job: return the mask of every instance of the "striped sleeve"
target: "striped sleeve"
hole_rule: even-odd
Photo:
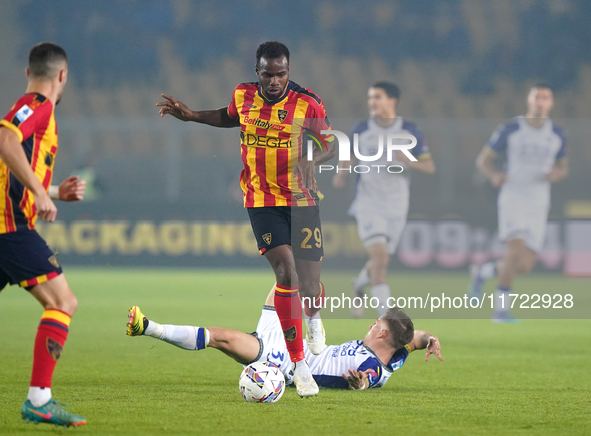
[[[519,124],[516,122],[511,122],[513,123],[502,124],[498,126],[491,136],[487,144],[490,149],[496,154],[501,154],[505,153],[507,149],[508,139],[509,135],[516,131],[519,127]]]
[[[52,107],[51,103],[42,96],[40,102],[36,94],[27,94],[19,99],[9,112],[0,122],[0,124],[16,133],[21,143],[33,135],[39,125],[46,123],[51,115]]]

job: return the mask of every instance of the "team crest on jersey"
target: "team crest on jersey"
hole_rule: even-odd
[[[49,353],[54,360],[58,360],[60,358],[63,347],[57,342],[48,337],[46,339],[46,346]]]
[[[262,234],[262,238],[264,242],[268,245],[272,244],[271,243],[272,237],[271,233],[267,233],[263,235]]]
[[[49,257],[48,260],[55,268],[59,268],[60,266],[58,261],[55,255],[53,255]]]
[[[27,120],[33,113],[34,112],[29,106],[25,104],[16,112],[15,116],[21,123]]]
[[[292,343],[296,339],[297,335],[296,327],[294,326],[293,326],[286,330],[283,330],[284,337],[287,342]]]
[[[283,122],[286,118],[288,114],[288,111],[286,110],[279,109],[278,112],[278,118],[280,122]]]
[[[45,162],[46,166],[51,167],[53,162],[53,156],[51,154],[47,154],[45,160]]]

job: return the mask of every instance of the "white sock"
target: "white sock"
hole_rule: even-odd
[[[46,404],[52,397],[51,392],[51,388],[29,387],[29,390],[27,398],[32,404],[35,407],[40,407]]]
[[[155,323],[154,330],[149,333],[147,331],[151,329],[146,329],[146,334],[169,343],[183,349],[192,350],[200,350],[205,348],[209,343],[210,336],[209,332],[206,328],[194,326],[162,325],[150,321],[149,326]]]
[[[387,304],[388,299],[391,295],[390,289],[388,284],[383,283],[376,285],[372,286],[371,291],[371,297],[379,299],[379,304],[376,309],[380,317],[384,315],[388,309]]]
[[[148,320],[148,325],[144,331],[144,335],[150,336],[156,338],[156,339],[160,339],[164,330],[163,326],[153,321]]]
[[[369,285],[370,283],[370,279],[368,271],[366,267],[364,266],[362,270],[360,271],[358,275],[354,280],[354,284],[355,288],[361,289],[362,288]]]
[[[494,278],[497,274],[497,270],[496,261],[492,261],[484,264],[480,266],[479,274],[482,279],[484,280],[488,280]]]

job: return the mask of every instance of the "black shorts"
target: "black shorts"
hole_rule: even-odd
[[[291,245],[295,258],[305,260],[318,261],[322,259],[323,255],[322,231],[318,206],[302,206],[298,207],[282,206],[266,207],[247,208],[259,251],[262,254],[275,247],[282,245]]]
[[[0,291],[8,284],[17,284],[28,290],[37,285],[58,276],[62,271],[55,255],[36,231],[27,229],[5,234],[0,234]]]

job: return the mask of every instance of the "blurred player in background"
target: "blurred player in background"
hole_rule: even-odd
[[[289,80],[289,51],[284,44],[274,41],[261,44],[256,51],[256,72],[259,82],[240,84],[235,88],[230,105],[216,110],[192,111],[184,104],[167,95],[161,94],[167,101],[159,103],[161,117],[168,114],[184,121],[191,121],[218,127],[240,127],[241,154],[244,166],[240,179],[245,207],[247,208],[260,253],[264,255],[272,267],[276,276],[275,305],[283,330],[288,350],[294,365],[294,382],[300,396],[313,396],[319,392],[305,359],[302,332],[302,309],[298,294],[316,303],[304,308],[308,334],[308,345],[314,354],[320,353],[325,346],[325,335],[321,320],[316,314],[324,299],[324,287],[320,282],[321,260],[323,255],[322,236],[318,205],[320,199],[315,180],[315,166],[332,158],[335,154],[332,136],[324,138],[327,144],[326,149],[315,148],[313,162],[301,157],[301,143],[292,144],[296,120],[302,120],[304,128],[317,134],[331,128],[322,100],[312,92]]]
[[[410,353],[417,349],[427,349],[425,361],[433,354],[441,361],[439,339],[426,331],[415,330],[411,320],[400,309],[394,308],[374,322],[363,340],[352,340],[340,345],[326,346],[319,355],[313,355],[305,345],[305,353],[313,375],[319,386],[334,388],[361,390],[381,387],[386,383],[394,371],[402,367]],[[288,385],[293,383],[293,376],[281,326],[274,307],[274,287],[266,299],[256,330],[252,335],[234,330],[215,327],[206,328],[195,326],[162,325],[145,318],[137,306],[132,307],[132,311],[139,315],[134,319],[131,317],[127,325],[127,334],[131,336],[146,335],[167,342],[180,348],[197,351],[207,348],[216,348],[243,365],[247,365],[259,361],[272,363],[278,366],[284,374]]]
[[[379,172],[373,168],[368,173],[358,173],[355,196],[348,213],[356,218],[358,233],[369,255],[369,259],[357,277],[353,281],[353,296],[363,298],[366,286],[371,285],[371,296],[379,299],[378,313],[381,317],[387,310],[387,301],[391,294],[389,286],[386,279],[390,257],[395,251],[406,223],[409,204],[409,178],[406,171],[396,174],[388,172],[385,168],[392,165],[399,165],[405,169],[411,168],[432,175],[435,171],[435,166],[423,137],[415,124],[397,116],[397,104],[400,98],[400,88],[391,82],[378,82],[368,89],[368,97],[369,119],[354,126],[351,137],[355,134],[359,134],[359,152],[364,156],[374,156],[377,151],[378,139],[380,135],[407,133],[412,134],[417,140],[417,145],[410,151],[418,161],[412,161],[399,150],[396,154],[396,158],[392,162],[387,161],[387,153],[383,153],[380,159],[372,162],[372,165],[384,165]],[[339,162],[339,170],[333,178],[333,187],[344,188],[346,174],[350,171],[342,171],[351,166],[352,162]],[[350,309],[353,316],[359,318],[363,316],[364,307]]]
[[[62,48],[52,43],[41,43],[31,49],[26,73],[28,80],[26,94],[17,101],[0,123],[0,209],[3,218],[0,222],[0,291],[8,284],[19,284],[38,300],[45,309],[38,328],[34,348],[32,376],[28,395],[21,412],[25,422],[46,423],[65,426],[78,426],[86,423],[85,418],[66,411],[53,400],[51,390],[52,377],[56,363],[60,356],[68,334],[70,320],[77,307],[77,300],[70,289],[55,255],[35,230],[35,222],[38,217],[49,222],[55,221],[57,210],[52,199],[71,201],[82,200],[86,183],[75,176],[69,178],[59,186],[50,186],[58,144],[57,128],[54,116],[54,108],[59,102],[67,81],[68,63],[66,54]]]
[[[550,86],[541,83],[531,89],[527,98],[527,114],[499,126],[481,152],[476,162],[478,168],[495,187],[500,189],[498,199],[498,212],[499,238],[506,243],[507,250],[504,258],[496,262],[492,261],[479,266],[472,266],[471,292],[473,296],[481,297],[483,283],[488,279],[498,276],[498,286],[495,293],[493,322],[516,322],[509,310],[511,302],[509,295],[514,277],[520,273],[531,272],[538,254],[543,248],[550,203],[551,183],[557,182],[568,176],[569,168],[566,153],[566,140],[563,130],[554,124],[549,117],[553,104],[553,92]],[[502,154],[505,160],[504,170],[500,171],[495,168],[494,160]]]

